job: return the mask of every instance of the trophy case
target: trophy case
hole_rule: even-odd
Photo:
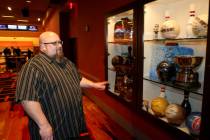
[[[208,54],[208,44],[209,38],[207,33],[208,29],[209,7],[209,0],[200,0],[202,1],[194,0],[157,0],[155,1],[151,1],[144,3],[143,10],[144,14],[141,19],[144,21],[143,28],[143,43],[141,37],[139,42],[143,44],[141,48],[139,57],[144,57],[141,66],[143,69],[143,77],[140,81],[140,85],[142,82],[142,94],[140,94],[140,106],[139,110],[143,110],[148,115],[155,120],[161,125],[166,127],[180,135],[190,139],[205,139],[206,129],[207,122],[206,118],[209,113],[206,113],[206,103],[209,99],[207,83],[209,70],[206,66]]]
[[[134,8],[138,5],[132,4],[129,5],[121,8],[109,13],[105,20],[106,24],[106,44],[107,48],[106,52],[107,60],[107,66],[106,70],[107,74],[107,79],[109,83],[108,92],[111,95],[115,98],[124,103],[131,106],[134,105],[135,98],[134,91],[134,60],[134,54],[135,46],[136,46],[134,41],[136,36],[134,31],[135,25],[134,21],[136,9]]]
[[[145,0],[141,1],[137,1],[127,6],[116,10],[110,13],[105,19],[106,27],[106,54],[107,60],[106,75],[109,85],[107,92],[126,106],[131,105],[131,109],[151,122],[156,126],[160,127],[167,133],[171,134],[178,139],[210,139],[210,133],[206,131],[210,129],[210,99],[210,87],[207,82],[210,80],[210,69],[209,32],[208,24],[209,20],[209,0]]]

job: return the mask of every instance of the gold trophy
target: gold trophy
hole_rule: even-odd
[[[196,68],[198,68],[202,62],[203,58],[204,57],[198,56],[185,55],[181,55],[179,56],[175,56],[174,61],[179,67],[179,70],[176,75],[176,84],[182,86],[186,87],[187,88],[200,88],[201,85],[199,81],[198,82],[199,76],[198,72],[196,72]]]

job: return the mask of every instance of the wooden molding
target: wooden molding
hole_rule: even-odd
[[[79,69],[79,71],[82,75],[88,79],[95,81],[100,81],[99,78],[98,78],[93,75],[89,73]]]

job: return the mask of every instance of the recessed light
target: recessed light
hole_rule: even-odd
[[[29,22],[29,20],[23,20],[20,19],[16,21],[23,22]]]
[[[4,15],[1,16],[4,18],[14,18],[14,16]]]
[[[12,8],[8,6],[7,9],[10,11],[12,11]]]
[[[41,21],[41,18],[37,18],[37,21]]]
[[[26,0],[27,3],[31,3],[31,1],[30,0]]]

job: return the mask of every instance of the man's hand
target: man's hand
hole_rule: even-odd
[[[49,123],[45,123],[47,124],[44,124],[38,127],[40,128],[39,132],[42,140],[53,140],[53,131],[51,125]]]
[[[80,86],[83,88],[94,88],[98,90],[104,90],[106,86],[108,83],[108,81],[98,82],[94,82],[83,77],[81,81],[80,82]]]
[[[108,83],[109,82],[105,81],[103,82],[97,82],[93,83],[93,87],[98,90],[104,90],[106,86]]]
[[[40,135],[42,139],[43,140],[53,140],[53,132],[52,128],[47,119],[45,115],[42,110],[41,106],[39,102],[33,101],[24,100],[23,102],[22,100],[22,104],[24,109],[27,113],[36,123],[39,127],[40,130],[39,131]]]

